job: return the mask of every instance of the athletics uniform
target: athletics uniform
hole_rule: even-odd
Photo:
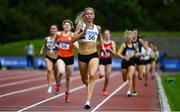
[[[148,48],[147,51],[147,53],[144,47],[143,46],[141,50],[144,55],[143,60],[143,64],[146,65],[151,63],[152,62],[151,58],[151,54],[152,52],[151,48]]]
[[[51,57],[49,53],[51,49],[54,51],[54,54],[57,54],[58,50],[58,49],[55,45],[56,44],[58,43],[57,40],[55,40],[53,41],[49,35],[45,40],[45,43],[47,44],[45,44],[47,52],[46,56],[45,57],[50,60],[53,64],[55,64],[57,60],[57,55],[52,56]],[[54,45],[53,44],[54,42]],[[49,54],[49,55],[48,56],[48,54]]]
[[[123,51],[122,54],[126,56],[130,56],[128,55],[134,56],[134,55],[136,52],[136,50],[133,43],[132,42],[132,47],[128,47],[127,43],[125,41],[126,46]],[[123,69],[128,69],[129,66],[135,66],[135,58],[133,57],[128,61],[127,61],[123,59],[122,58],[121,67]]]
[[[106,54],[101,48],[100,53],[100,63],[99,61],[100,65],[102,65],[112,64],[112,55],[110,51],[109,50],[109,49],[113,49],[113,41],[109,41],[111,42],[103,42],[103,46],[106,51]]]
[[[92,42],[96,43],[97,41],[98,36],[99,32],[97,27],[94,23],[93,25],[93,28],[91,29],[87,29],[84,36],[80,38],[80,42]],[[87,55],[83,55],[79,53],[78,54],[78,60],[86,63],[90,63],[88,62],[93,58],[98,58],[98,53],[97,52]],[[86,26],[83,22],[83,27],[82,29],[83,31]]]
[[[74,56],[73,47],[77,42],[77,45],[78,45],[77,41],[73,43],[72,41],[71,43],[71,39],[73,35],[73,33],[72,32],[68,32],[70,33],[66,35],[64,34],[62,33],[64,32],[59,32],[57,33],[58,37],[59,46],[58,55],[58,60],[57,67],[58,65],[59,75],[60,73],[62,78],[62,75],[65,71],[66,68],[64,67],[67,67],[68,72],[68,74],[66,70],[66,84],[67,89],[65,93],[65,100],[67,104],[69,102],[69,98],[70,94],[68,90],[70,89],[67,86],[70,86],[70,77],[72,73],[73,69],[73,66],[72,66],[74,63]],[[58,94],[59,90],[59,86],[60,86],[59,82],[57,79],[56,85],[54,89],[55,90],[55,94]],[[79,46],[75,46],[77,47]]]
[[[143,52],[141,51],[142,49],[142,45],[139,40],[139,38],[137,38],[137,40],[133,42],[138,48],[139,49],[139,53]],[[140,57],[136,57],[138,58],[135,58],[135,63],[138,65],[143,65],[143,61],[139,59],[141,58]]]
[[[71,38],[73,34],[71,31],[70,34],[66,36],[62,34],[64,33],[60,32],[59,31],[59,36],[58,40],[59,44],[58,57],[58,59],[62,59],[66,65],[70,65],[74,64],[74,56],[73,47],[73,43],[71,42]]]

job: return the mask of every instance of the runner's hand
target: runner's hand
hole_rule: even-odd
[[[131,56],[125,56],[125,60],[128,61],[131,59]]]
[[[52,54],[53,56],[54,52],[51,48],[50,53],[51,56]]]
[[[107,55],[107,52],[105,48],[104,47],[103,45],[102,48],[103,52],[104,50],[105,55]]]

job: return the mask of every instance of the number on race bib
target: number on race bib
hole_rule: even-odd
[[[127,50],[126,53],[126,55],[133,56],[135,52],[134,50]]]
[[[62,42],[61,44],[60,42],[60,48],[63,49],[69,49],[69,43]]]
[[[95,40],[95,35],[89,35],[88,38],[88,40]]]

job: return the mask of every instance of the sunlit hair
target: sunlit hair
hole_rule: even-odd
[[[72,29],[74,29],[74,26],[72,21],[70,20],[64,20],[62,23],[62,28],[67,21],[71,26]]]
[[[126,39],[127,41],[127,37],[130,35],[133,35],[133,31],[127,30],[126,30],[124,34],[125,41]]]
[[[109,29],[105,29],[104,32],[105,33],[110,33],[110,30]]]
[[[79,12],[76,16],[75,23],[76,25],[79,21],[83,20],[83,18],[87,10],[92,10],[95,15],[95,11],[92,7],[88,7],[83,10],[85,11]]]

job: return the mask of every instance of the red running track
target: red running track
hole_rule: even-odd
[[[86,111],[160,111],[160,107],[157,89],[157,86],[155,80],[148,79],[148,87],[144,87],[144,81],[137,81],[137,88],[139,95],[135,97],[126,97],[127,86],[126,82],[123,82],[119,71],[113,71],[111,75],[109,89],[110,96],[102,96],[102,89],[104,80],[97,77],[95,88],[91,103],[93,109],[89,110],[84,110],[83,108],[86,96],[86,87],[82,83],[80,78],[79,71],[75,71],[71,77],[72,81],[72,88],[70,98],[70,102],[65,104],[64,97],[65,85],[64,76],[63,78],[62,85],[60,91],[58,95],[54,95],[53,93],[49,94],[48,95],[47,90],[46,71],[42,71],[34,70],[36,71],[20,70],[12,70],[8,71],[0,71],[0,111],[46,111],[79,111],[77,112]]]

